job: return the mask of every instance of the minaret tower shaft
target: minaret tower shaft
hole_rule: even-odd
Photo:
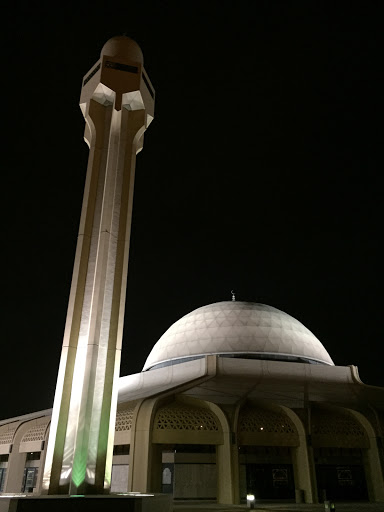
[[[110,484],[123,326],[125,302],[136,155],[143,147],[143,135],[154,116],[154,91],[144,69],[142,52],[136,43],[128,37],[114,37],[103,46],[100,59],[84,78],[80,104],[86,122],[85,138],[90,150],[78,239],[63,343],[43,478],[43,492],[51,494],[96,494],[108,492]]]

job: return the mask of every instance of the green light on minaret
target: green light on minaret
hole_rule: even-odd
[[[72,472],[72,481],[78,489],[85,480],[87,465],[87,450],[82,447],[82,451],[78,450],[75,455]]]

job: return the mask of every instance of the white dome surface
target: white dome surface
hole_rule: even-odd
[[[321,342],[299,321],[287,314],[273,307],[257,303],[234,301],[224,301],[201,307],[186,315],[173,324],[163,335],[155,345],[146,360],[143,371],[147,370],[159,364],[170,363],[175,360],[213,354],[255,356],[277,358],[291,357],[310,362],[316,362],[330,365],[334,364]]]

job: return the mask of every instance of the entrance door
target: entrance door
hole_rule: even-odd
[[[292,465],[286,464],[246,464],[246,471],[247,493],[251,493],[254,494],[256,499],[294,499],[294,486]]]
[[[319,497],[324,496],[324,490],[327,499],[354,500],[367,500],[368,498],[364,469],[361,465],[318,465],[316,468]]]

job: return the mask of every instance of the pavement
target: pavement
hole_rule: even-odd
[[[173,503],[173,512],[226,512],[245,511],[249,510],[246,504],[238,505],[222,505],[211,502],[195,501],[178,501]],[[278,512],[328,512],[324,504],[312,504],[278,503],[272,503],[264,502],[262,503],[256,503],[254,510],[261,512],[277,511]],[[335,502],[335,512],[384,512],[384,503],[352,502]]]

